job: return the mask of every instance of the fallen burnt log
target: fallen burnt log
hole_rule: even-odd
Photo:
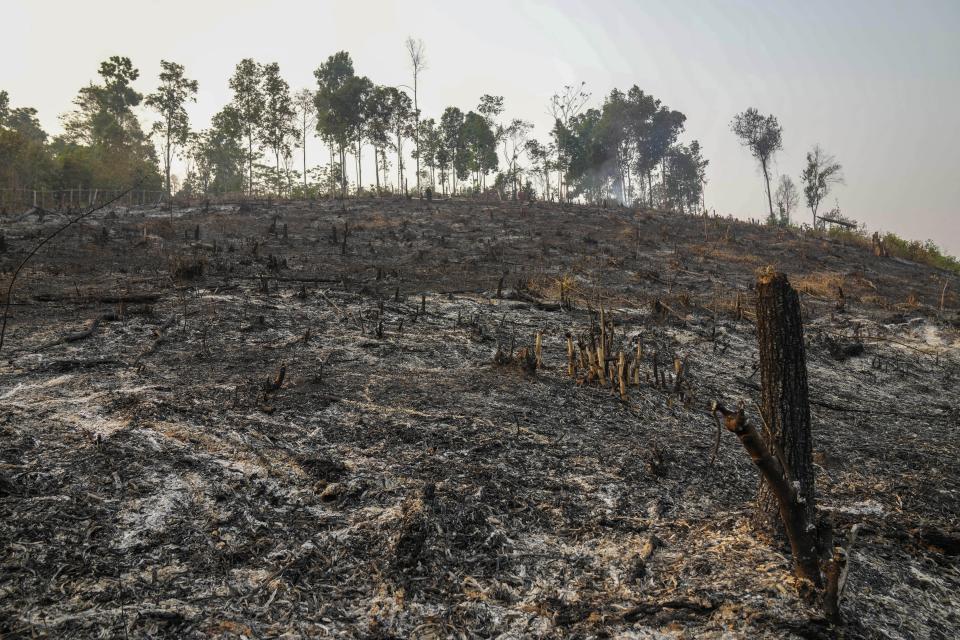
[[[39,302],[60,302],[64,301],[75,302],[117,304],[148,304],[157,302],[163,294],[157,292],[146,292],[114,293],[79,295],[67,291],[59,293],[41,293],[33,296],[33,300]]]
[[[120,320],[124,319],[122,315],[111,313],[102,314],[88,322],[87,327],[82,331],[68,333],[52,341],[45,343],[36,349],[40,351],[59,344],[75,342],[91,337],[97,330],[102,322]]]

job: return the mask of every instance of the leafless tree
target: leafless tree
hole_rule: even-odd
[[[305,191],[307,187],[307,165],[306,148],[307,134],[308,130],[312,130],[317,121],[316,113],[315,98],[314,92],[305,88],[297,92],[294,96],[294,108],[296,113],[302,136],[301,141],[303,161],[303,183]]]
[[[424,44],[422,40],[408,37],[405,43],[410,60],[413,73],[414,114],[415,120],[414,132],[416,155],[416,168],[417,188],[418,196],[420,193],[420,161],[419,128],[418,85],[419,74],[427,68]]]

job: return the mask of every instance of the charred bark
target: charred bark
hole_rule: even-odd
[[[811,427],[802,322],[799,297],[783,273],[768,273],[760,276],[757,282],[757,331],[761,377],[761,412],[766,428],[764,443],[773,454],[779,457],[791,482],[799,484],[799,493],[807,522],[815,522],[816,515]],[[764,473],[758,493],[754,526],[782,538],[784,530],[775,489]]]

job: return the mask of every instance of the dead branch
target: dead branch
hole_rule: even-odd
[[[150,346],[138,356],[134,363],[137,364],[145,357],[154,353],[166,338],[166,331],[176,323],[178,315],[174,314],[155,332],[157,336]]]
[[[803,499],[781,462],[771,452],[763,438],[753,425],[746,420],[742,406],[732,412],[716,401],[712,404],[712,412],[722,414],[725,428],[737,436],[770,487],[778,502],[780,516],[783,522],[791,548],[794,560],[795,571],[799,577],[809,580],[818,588],[822,587],[823,581],[818,560],[816,538],[816,525],[808,519],[806,507]]]

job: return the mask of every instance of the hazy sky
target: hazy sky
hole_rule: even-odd
[[[596,107],[610,88],[637,85],[688,116],[683,140],[699,139],[708,159],[707,207],[742,217],[764,217],[766,201],[758,168],[728,129],[731,116],[751,105],[777,116],[784,128],[784,149],[776,158],[775,171],[798,179],[807,149],[818,142],[844,165],[846,180],[825,205],[832,209],[835,196],[843,212],[874,229],[891,230],[911,238],[931,239],[960,255],[960,0],[897,2],[881,0],[725,1],[503,1],[373,2],[362,0],[293,2],[240,0],[88,1],[4,0],[0,12],[6,27],[0,42],[0,89],[9,90],[12,106],[34,106],[46,130],[59,132],[59,115],[69,109],[79,87],[95,79],[99,62],[111,55],[129,55],[142,73],[137,87],[146,93],[154,88],[161,58],[178,62],[200,83],[198,102],[189,109],[195,127],[203,127],[231,96],[226,82],[241,57],[277,63],[293,89],[315,86],[312,71],[334,51],[349,50],[358,72],[381,84],[411,83],[403,42],[409,34],[425,40],[429,69],[422,75],[420,102],[425,117],[437,117],[448,104],[470,110],[484,92],[505,96],[506,116],[534,121],[536,137],[546,140],[550,122],[545,109],[550,95],[564,85],[586,81]],[[307,149],[318,161],[325,157],[318,144]]]

